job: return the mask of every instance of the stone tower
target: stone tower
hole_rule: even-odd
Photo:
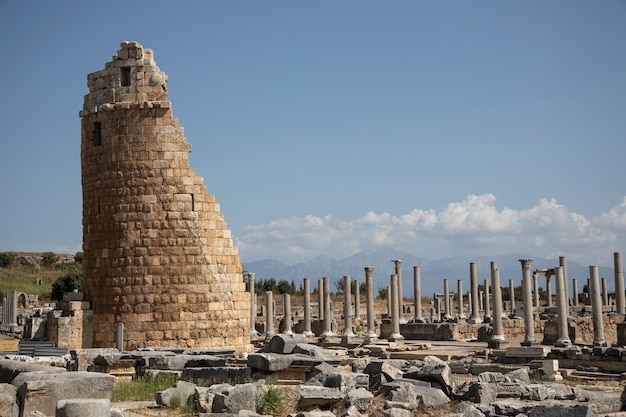
[[[83,207],[84,292],[93,309],[93,347],[115,347],[116,325],[124,324],[123,348],[127,350],[152,346],[173,346],[192,349],[231,347],[240,352],[250,351],[250,300],[243,281],[241,261],[214,195],[208,194],[202,178],[190,168],[188,154],[192,150],[167,98],[167,77],[155,64],[152,50],[143,48],[138,42],[122,42],[121,48],[101,70],[87,75],[89,94],[85,95],[81,118],[81,152]]]

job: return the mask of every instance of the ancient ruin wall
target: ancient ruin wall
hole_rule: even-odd
[[[249,327],[250,300],[243,281],[241,261],[214,195],[208,195],[202,178],[190,168],[188,154],[191,149],[167,98],[167,77],[155,64],[153,53],[136,42],[123,42],[120,49],[102,70],[87,75],[89,94],[85,95],[81,119],[81,161],[82,165],[84,280],[85,299],[93,303],[94,347],[115,347],[115,324],[124,323],[124,349],[154,346],[176,346],[186,348],[234,347],[239,351],[250,350]]]

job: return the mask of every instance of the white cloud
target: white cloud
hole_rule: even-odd
[[[397,216],[389,213],[368,212],[363,217],[350,220],[337,220],[328,215],[321,217],[311,215],[279,219],[263,225],[248,225],[236,234],[235,243],[239,247],[242,258],[248,261],[267,258],[275,258],[285,262],[303,261],[321,254],[340,258],[356,252],[378,246],[388,246],[420,256],[433,259],[473,253],[482,254],[516,252],[532,253],[541,256],[554,256],[560,254],[586,259],[599,256],[604,252],[610,254],[617,241],[616,230],[626,230],[626,199],[618,206],[611,209],[592,220],[572,211],[554,199],[542,199],[533,207],[526,209],[496,208],[496,197],[492,194],[470,195],[463,201],[451,202],[442,210],[416,208],[408,213]]]

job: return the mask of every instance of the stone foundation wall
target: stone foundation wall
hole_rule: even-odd
[[[203,180],[190,167],[188,156],[191,149],[167,99],[166,76],[155,64],[152,51],[134,42],[125,42],[104,69],[88,75],[89,94],[85,96],[81,119],[81,148],[83,203],[84,292],[94,311],[94,347],[115,347],[115,324],[123,323],[125,327],[124,348],[128,350],[150,346],[176,346],[186,348],[233,347],[240,351],[250,351],[250,300],[243,281],[241,262],[220,208],[213,195],[208,194]]]

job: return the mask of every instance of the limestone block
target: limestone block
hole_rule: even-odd
[[[49,416],[55,415],[57,402],[66,399],[77,399],[81,398],[92,399],[106,399],[110,401],[112,390],[115,380],[115,376],[85,372],[66,372],[62,373],[46,372],[31,372],[21,374],[15,378],[12,384],[16,386],[19,400],[22,406],[22,413],[38,410]]]
[[[330,388],[318,386],[306,385],[302,385],[300,388],[300,397],[298,405],[299,408],[306,409],[310,407],[318,407],[323,408],[337,403],[344,399],[344,393],[340,390],[336,388]]]
[[[69,399],[67,400],[60,400],[57,404],[56,417],[83,417],[87,416],[92,417],[111,417],[111,410],[110,401],[107,399]]]
[[[19,417],[19,405],[17,401],[17,390],[14,386],[10,384],[2,383],[0,386],[0,417]]]
[[[220,392],[215,394],[212,405],[212,412],[217,413],[238,413],[242,410],[256,410],[256,401],[261,393],[261,386],[258,384],[246,383],[248,384],[241,384],[230,387]]]

